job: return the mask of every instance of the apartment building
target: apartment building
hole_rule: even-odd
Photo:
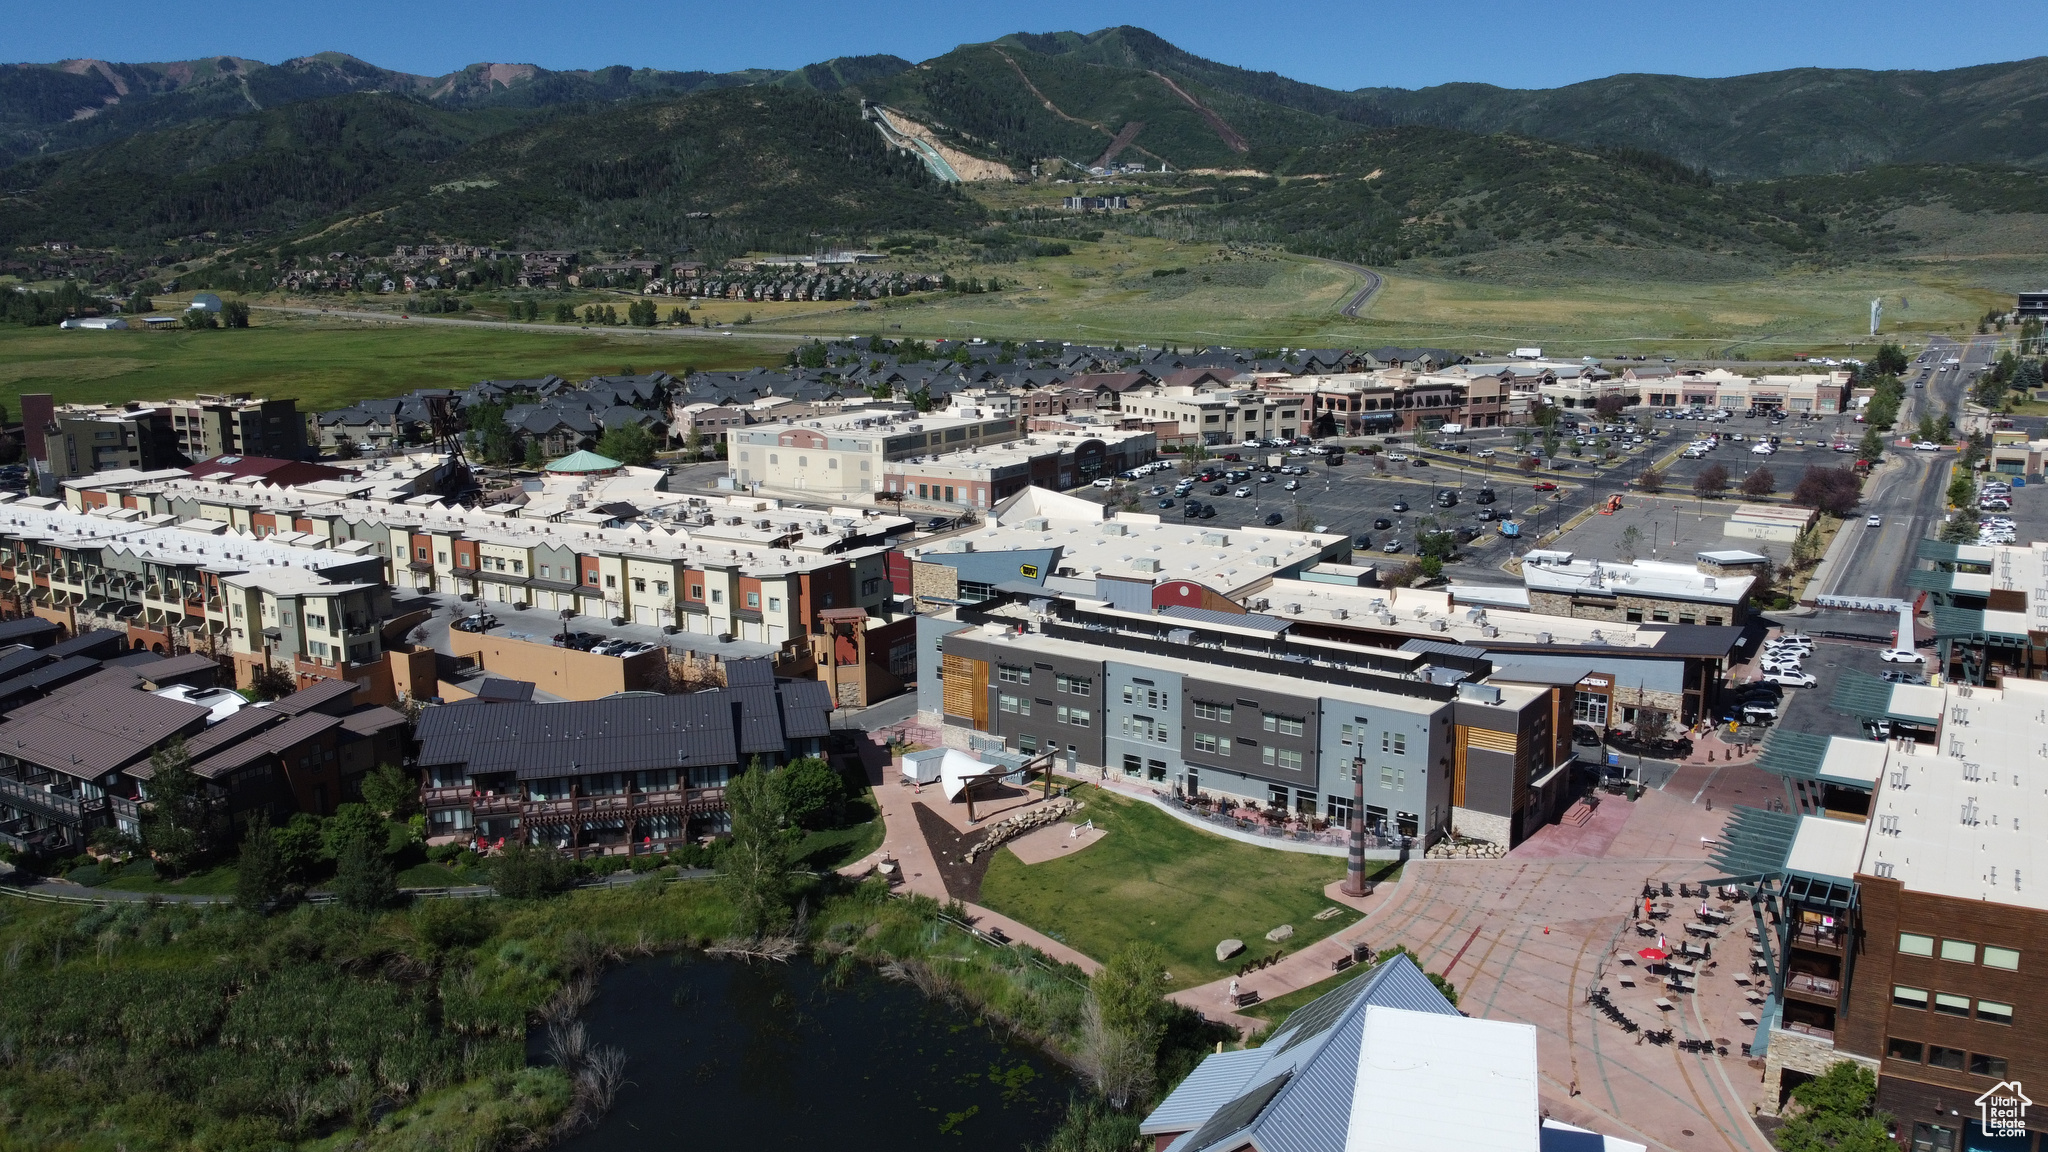
[[[1169,422],[1178,430],[1169,442],[1220,445],[1255,439],[1289,439],[1310,433],[1313,416],[1302,397],[1294,394],[1274,395],[1255,388],[1214,384],[1171,384],[1162,382],[1134,387],[1122,393],[1118,403],[1122,413],[1154,422]]]
[[[1179,795],[1197,795],[1345,821],[1354,809],[1354,771],[1363,769],[1366,824],[1390,841],[1432,843],[1455,828],[1511,844],[1549,818],[1572,762],[1566,699],[1565,739],[1558,739],[1560,696],[1546,686],[1481,683],[1492,667],[1482,656],[1356,650],[1291,636],[1287,621],[1261,614],[1174,607],[1134,610],[1100,597],[1041,598],[1007,592],[980,604],[951,607],[919,619],[919,712],[962,747],[981,733],[1024,755],[1055,753],[1085,773],[1094,770]]]
[[[96,829],[110,826],[137,836],[154,774],[152,755],[179,741],[228,825],[238,827],[259,813],[280,825],[295,813],[331,814],[339,803],[360,798],[362,777],[376,765],[403,761],[405,719],[398,711],[364,703],[355,684],[328,680],[268,704],[251,703],[233,691],[211,687],[216,663],[199,655],[166,658],[150,653],[124,653],[120,633],[88,633],[67,643],[70,651],[97,644],[100,657],[31,652],[42,667],[24,661],[19,651],[0,654],[8,680],[0,683],[9,705],[0,725],[0,843],[41,860],[81,853]],[[25,695],[14,685],[39,674],[42,683]]]
[[[941,504],[986,509],[1031,485],[1059,490],[1080,486],[1102,476],[1111,476],[1150,461],[1155,456],[1155,438],[1150,431],[1102,428],[1063,434],[1035,434],[1003,443],[888,463],[882,489],[924,504]]]
[[[1569,551],[1533,550],[1524,557],[1523,575],[1530,611],[1549,615],[1627,623],[1668,623],[1731,626],[1746,625],[1750,615],[1750,594],[1758,571],[1770,562],[1762,555],[1724,552],[1700,553],[1693,564],[1640,560],[1622,563],[1577,558]]]
[[[772,492],[813,494],[825,498],[881,491],[889,464],[896,462],[920,462],[926,457],[1019,439],[1024,421],[1014,413],[994,413],[968,404],[928,413],[877,410],[782,423],[765,423],[727,429],[729,475],[734,484],[749,491],[762,487]]]
[[[1392,369],[1375,372],[1283,377],[1268,381],[1262,386],[1275,395],[1301,397],[1309,413],[1311,436],[1349,436],[1430,430],[1451,422],[1477,428],[1527,424],[1530,418],[1531,398],[1514,394],[1505,379],[1481,374],[1431,373]]]
[[[293,399],[263,400],[245,394],[201,395],[191,399],[164,401],[131,401],[118,405],[55,405],[48,395],[24,395],[22,402],[27,453],[59,479],[122,469],[161,470],[219,456],[258,456],[297,461],[307,455],[305,426]]]
[[[727,661],[727,687],[681,695],[647,695],[568,703],[478,701],[426,709],[417,723],[423,798],[432,838],[440,842],[467,840],[494,846],[518,842],[548,846],[573,857],[663,853],[696,837],[730,829],[723,792],[732,778],[756,761],[768,767],[822,752],[830,730],[831,699],[823,683],[777,679],[767,660]]]
[[[1772,738],[1762,764],[1785,778],[1789,805],[1784,813],[1739,808],[1730,818],[1714,857],[1728,881],[1743,884],[1758,907],[1771,992],[1756,1045],[1779,1104],[1794,1085],[1844,1059],[1864,1064],[1878,1074],[1877,1107],[1895,1116],[1900,1143],[1919,1152],[2030,1146],[2031,1136],[1984,1131],[1979,1100],[2026,1081],[2048,1082],[2037,1015],[2048,987],[2048,901],[2031,881],[2044,862],[2038,828],[2048,817],[2048,795],[2039,786],[2040,718],[2048,707],[2048,684],[2013,678],[2001,688],[1901,686],[1884,708],[1926,720],[1917,733],[1878,743],[1782,732]],[[2048,1129],[2045,1119],[2025,1119],[2021,1124],[2036,1135]]]

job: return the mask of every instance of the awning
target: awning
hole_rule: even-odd
[[[1724,877],[1712,883],[1731,883],[1750,882],[1782,872],[1796,836],[1800,817],[1789,813],[1772,812],[1745,806],[1736,806],[1724,825],[1720,841],[1715,847],[1710,859]]]

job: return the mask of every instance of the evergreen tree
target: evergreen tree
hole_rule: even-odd
[[[391,862],[370,836],[352,836],[345,839],[337,858],[337,872],[328,889],[344,907],[360,912],[376,911],[391,906],[399,898]]]
[[[757,756],[748,769],[728,783],[725,794],[732,826],[731,838],[718,860],[720,879],[736,912],[740,932],[758,935],[782,928],[788,917],[787,819],[780,788],[769,770],[762,767]]]
[[[237,867],[236,904],[244,909],[267,913],[283,898],[288,882],[281,852],[266,815],[259,811],[248,823]]]
[[[191,770],[189,755],[182,740],[177,740],[151,756],[152,775],[147,785],[149,808],[143,822],[144,845],[161,866],[174,874],[186,873],[210,851],[217,831],[218,809],[207,782]]]

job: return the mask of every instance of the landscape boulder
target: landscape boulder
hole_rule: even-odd
[[[1290,939],[1295,933],[1294,927],[1290,924],[1284,924],[1270,931],[1265,935],[1268,941],[1278,943]]]
[[[1233,938],[1223,940],[1216,946],[1215,955],[1218,962],[1224,962],[1246,950],[1243,940]]]

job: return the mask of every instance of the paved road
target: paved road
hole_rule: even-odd
[[[597,327],[575,325],[463,319],[445,316],[403,314],[326,308],[266,305],[252,305],[252,309],[313,317],[393,324],[438,325],[472,329],[513,330],[532,333],[652,336],[683,340],[733,338],[791,343],[809,340],[811,336],[790,332],[748,331],[736,329]]]
[[[1340,315],[1354,319],[1359,318],[1360,311],[1367,306],[1384,285],[1383,277],[1377,272],[1356,264],[1323,258],[1311,258],[1320,262],[1347,270],[1361,276],[1364,281],[1364,285],[1338,308]]]

